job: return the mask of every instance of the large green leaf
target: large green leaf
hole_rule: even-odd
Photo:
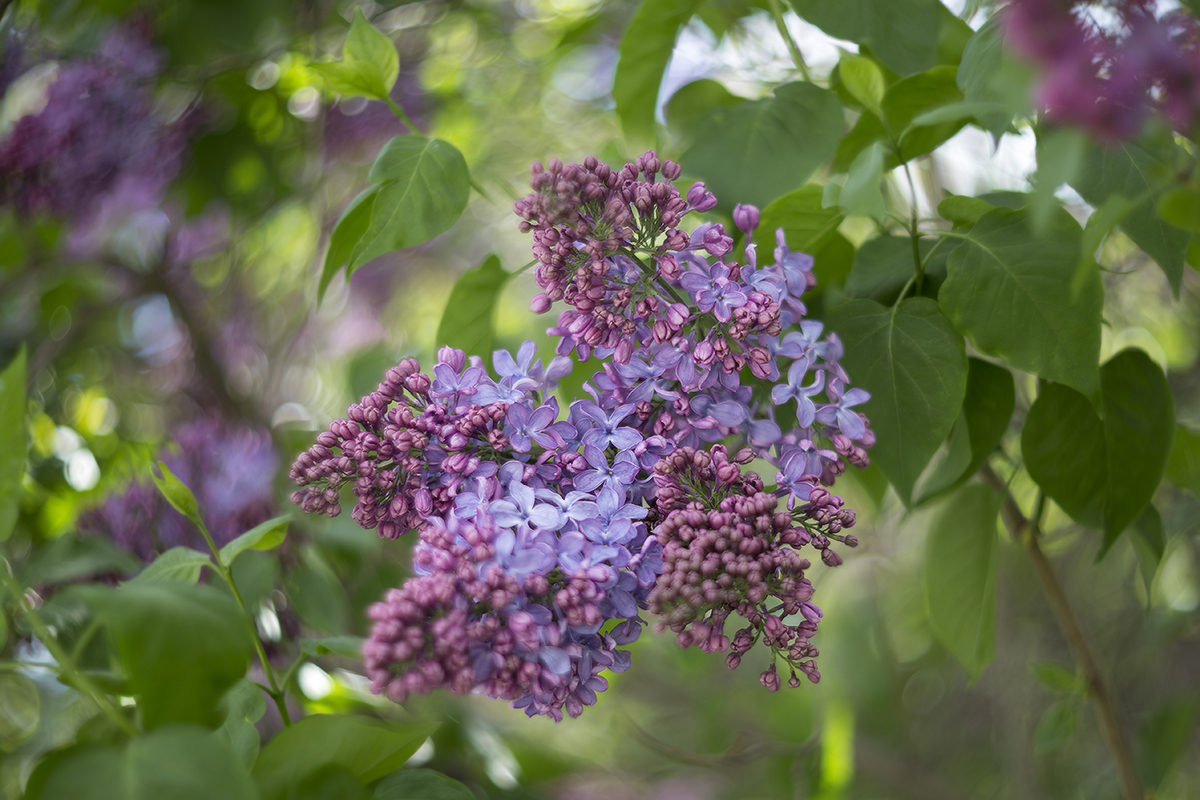
[[[920,498],[923,502],[950,488],[959,485],[976,473],[999,444],[1009,425],[1015,406],[1015,386],[1011,372],[981,359],[972,356],[969,361],[967,387],[962,409],[948,440],[948,457],[939,464],[922,484]]]
[[[487,359],[494,347],[494,316],[500,294],[511,275],[503,269],[497,256],[491,255],[479,266],[464,273],[455,284],[444,310],[437,331],[436,343],[464,350],[467,354],[478,354]]]
[[[960,234],[967,240],[948,260],[948,276],[938,297],[943,310],[958,328],[965,331],[978,351],[1001,358],[1014,367],[1075,388],[1089,396],[1098,389],[1098,366],[1103,289],[1098,272],[1089,272],[1077,289],[1073,287],[1080,250],[1081,231],[1077,223],[1061,208],[1052,210],[1045,235],[1037,238],[1031,234],[1028,211],[997,208],[983,215],[970,231]]]
[[[373,206],[380,187],[371,185],[354,198],[346,207],[336,222],[329,243],[318,288],[318,300],[322,299],[325,292],[334,275],[343,267],[350,263],[354,250],[365,234],[370,223]]]
[[[1166,275],[1174,292],[1179,293],[1190,234],[1163,221],[1156,212],[1155,204],[1169,175],[1169,167],[1149,153],[1130,143],[1122,143],[1112,146],[1092,145],[1084,156],[1082,166],[1071,185],[1091,204],[1099,209],[1114,193],[1135,204],[1121,218],[1119,225],[1132,241],[1157,263]]]
[[[26,354],[23,346],[13,360],[0,374],[0,542],[8,539],[12,532],[18,515],[22,481],[25,473],[26,451],[25,407],[26,385]]]
[[[247,624],[234,600],[209,586],[160,581],[128,583],[115,590],[92,586],[78,590],[108,628],[137,696],[145,727],[151,729],[172,721],[216,727],[222,722],[216,704],[225,691],[245,675],[252,647]]]
[[[1022,453],[1029,474],[1047,494],[1078,523],[1104,532],[1102,555],[1148,504],[1164,473],[1175,430],[1173,401],[1161,368],[1141,350],[1129,349],[1111,358],[1100,370],[1102,421],[1088,399],[1066,386],[1055,384],[1046,385],[1029,412],[1022,434]]]
[[[835,4],[824,0],[793,0],[792,5],[799,15],[835,38],[845,39],[868,47],[883,64],[902,76],[924,71],[934,66],[938,60],[938,45],[941,17],[936,0],[844,0]]]
[[[973,34],[965,46],[957,74],[957,83],[963,93],[965,101],[974,105],[973,115],[982,128],[992,133],[997,139],[1011,126],[1014,115],[1023,113],[1029,105],[1028,87],[1032,74],[1028,67],[1020,64],[1006,55],[998,16],[994,15]]]
[[[1197,703],[1194,697],[1180,697],[1176,696],[1150,714],[1143,724],[1141,729],[1138,765],[1141,778],[1148,789],[1152,792],[1159,788],[1170,774],[1173,766],[1188,749],[1190,743],[1194,741],[1192,734],[1197,718]]]
[[[859,299],[870,299],[889,306],[915,273],[916,267],[910,237],[882,236],[865,241],[855,255],[853,267],[846,281],[845,290],[848,296]],[[922,260],[928,259],[926,264],[923,293],[936,298],[938,289],[945,280],[947,259],[959,243],[955,241],[945,241],[930,255],[937,242],[930,239],[921,239],[918,244],[918,251]]]
[[[280,732],[261,752],[253,770],[253,775],[259,786],[263,800],[279,800],[311,774],[324,767],[334,765],[347,769],[362,783],[370,783],[400,768],[436,728],[436,724],[390,724],[374,718],[350,715],[313,715]]]
[[[399,75],[400,62],[398,53],[392,41],[385,35],[374,28],[359,8],[355,10],[350,30],[344,45],[342,61],[331,63],[314,63],[310,66],[323,76],[331,90],[346,96],[359,96],[386,102]]]
[[[227,743],[206,730],[195,726],[173,725],[158,729],[119,748],[111,745],[83,744],[54,752],[37,766],[30,778],[24,797],[28,800],[235,800],[257,800],[258,794],[247,773],[236,760]]]
[[[239,681],[227,692],[222,701],[222,706],[227,710],[224,722],[216,733],[228,741],[235,755],[248,771],[253,765],[259,753],[261,742],[260,735],[254,725],[265,714],[266,704],[262,688],[253,682],[244,679]]]
[[[759,226],[754,235],[754,242],[758,248],[758,263],[765,264],[776,246],[776,231],[782,227],[789,250],[813,254],[833,239],[844,217],[836,207],[824,208],[822,202],[823,186],[810,184],[776,198],[762,210]]]
[[[700,79],[686,84],[677,90],[668,101],[664,110],[667,123],[675,130],[694,130],[699,119],[710,110],[717,107],[734,107],[745,101],[745,98],[733,95],[720,83],[711,79]]]
[[[1200,497],[1200,433],[1180,424],[1176,430],[1174,441],[1170,452],[1166,474],[1167,478],[1180,487],[1187,489]]]
[[[846,346],[843,361],[854,385],[866,389],[873,397],[864,407],[878,440],[871,457],[881,467],[906,505],[910,503],[914,482],[947,435],[958,414],[966,389],[967,365],[963,341],[932,300],[910,297],[891,309],[871,301],[855,300],[833,309],[829,321]]]
[[[658,98],[664,73],[680,31],[705,0],[643,0],[630,22],[619,46],[619,57],[612,90],[616,111],[626,135],[635,138],[651,138],[653,134]]]
[[[475,796],[465,785],[435,771],[427,769],[409,769],[394,773],[386,778],[375,788],[375,800],[474,800]]]
[[[994,656],[997,576],[999,559],[999,541],[996,523],[1002,500],[1001,496],[990,487],[982,484],[971,484],[958,489],[938,510],[929,530],[924,567],[925,585],[931,627],[939,640],[955,657],[973,678],[977,678]]]
[[[834,154],[842,126],[842,106],[833,93],[809,83],[787,83],[776,88],[772,98],[746,102],[732,108],[717,108],[705,115],[694,127],[694,142],[681,159],[688,173],[703,179],[725,209],[741,203],[765,206],[777,197],[802,185],[816,169]]]
[[[370,209],[370,221],[351,254],[347,275],[381,254],[423,243],[447,230],[459,219],[467,204],[470,187],[470,175],[464,158],[457,148],[442,140],[407,135],[394,138],[381,151],[368,176],[372,184],[381,184]]]

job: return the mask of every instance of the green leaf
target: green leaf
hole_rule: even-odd
[[[948,440],[949,452],[955,456],[944,460],[924,482],[919,493],[919,502],[924,502],[944,491],[959,485],[976,473],[998,446],[1009,425],[1015,406],[1015,387],[1012,375],[1009,371],[978,358],[970,357],[967,386],[962,409]]]
[[[1031,666],[1031,672],[1035,678],[1042,686],[1051,691],[1064,694],[1075,694],[1080,687],[1080,680],[1075,670],[1053,662],[1040,662]]]
[[[435,771],[427,769],[409,769],[394,773],[385,778],[375,789],[375,800],[475,800],[475,795],[463,784]]]
[[[1037,171],[1035,175],[1035,191],[1030,205],[1033,231],[1038,237],[1044,235],[1051,218],[1052,210],[1059,206],[1055,193],[1059,186],[1075,181],[1081,169],[1088,139],[1079,131],[1071,128],[1062,128],[1053,130],[1038,137],[1036,147]]]
[[[362,191],[352,200],[339,217],[332,232],[318,288],[318,302],[322,299],[325,292],[332,279],[342,267],[349,265],[354,250],[365,234],[369,225],[375,200],[381,187],[374,185]]]
[[[172,473],[164,462],[159,461],[158,465],[163,477],[152,474],[153,480],[164,497],[170,505],[200,528],[204,528],[204,524],[199,514],[198,503],[192,491]]]
[[[842,106],[833,93],[809,83],[792,82],[776,87],[774,97],[757,101],[748,101],[734,108],[717,108],[710,112],[697,124],[695,141],[681,159],[689,172],[703,179],[718,198],[723,208],[731,208],[740,202],[762,206],[803,184],[816,169],[834,154],[842,126]]]
[[[131,741],[123,748],[107,745],[83,744],[54,752],[37,766],[31,777],[24,796],[28,800],[200,800],[257,800],[258,795],[252,782],[237,762],[227,743],[206,730],[193,726],[170,726],[153,731],[145,736]]]
[[[225,691],[245,675],[252,646],[241,611],[231,598],[208,586],[169,582],[128,583],[115,590],[89,585],[78,590],[108,628],[137,696],[145,726],[150,730],[171,721],[213,726],[221,723],[216,704]]]
[[[281,731],[264,747],[254,767],[253,774],[262,794],[262,800],[278,800],[287,796],[288,790],[322,767],[336,765],[347,769],[362,783],[370,783],[400,768],[436,729],[437,724],[390,724],[374,718],[346,715],[312,715]]]
[[[239,681],[227,692],[222,701],[222,705],[227,711],[224,723],[217,731],[217,735],[224,737],[229,743],[236,757],[248,771],[253,765],[259,753],[261,742],[260,736],[254,725],[265,713],[266,705],[262,689],[250,681],[244,679]]]
[[[855,255],[853,268],[846,280],[845,291],[848,296],[861,299],[871,299],[890,307],[916,270],[910,237],[882,236],[865,241]],[[925,291],[934,297],[945,278],[947,257],[959,243],[954,240],[942,244],[927,262],[925,276]],[[928,238],[918,242],[918,252],[923,260],[929,256],[936,243]]]
[[[319,639],[304,639],[300,640],[302,652],[309,657],[317,657],[329,655],[336,655],[349,658],[360,658],[364,638],[356,636],[336,636]]]
[[[972,102],[965,101],[947,104],[920,114],[912,120],[912,126],[933,126],[946,123],[960,122],[967,123],[974,121],[979,117],[1005,110],[1003,105],[995,102]]]
[[[288,800],[370,800],[372,795],[363,784],[348,770],[337,765],[328,765],[309,775],[288,794]]]
[[[882,144],[875,143],[863,150],[850,166],[848,175],[839,196],[839,206],[845,214],[870,217],[880,222],[886,219],[887,205],[882,190],[884,153]]]
[[[26,388],[26,353],[23,346],[16,356],[0,374],[0,541],[6,541],[14,529],[19,512],[22,482],[25,474],[27,450],[25,416]]]
[[[1034,737],[1034,751],[1036,756],[1044,756],[1064,745],[1075,733],[1075,711],[1073,699],[1067,698],[1055,702],[1044,713],[1037,727]]]
[[[400,63],[398,53],[393,43],[387,36],[375,29],[365,17],[361,9],[356,10],[343,50],[343,61],[334,63],[314,63],[309,65],[324,77],[330,89],[345,96],[359,96],[387,102],[399,74]]]
[[[1112,194],[1087,218],[1081,243],[1080,257],[1072,284],[1073,291],[1077,291],[1089,274],[1097,269],[1096,254],[1102,243],[1116,225],[1124,219],[1134,208],[1134,204],[1120,195]]]
[[[1177,427],[1166,470],[1166,477],[1180,487],[1189,490],[1200,497],[1200,433],[1179,424]]]
[[[984,201],[971,197],[952,195],[943,199],[937,206],[937,212],[944,219],[953,223],[956,228],[967,228],[971,227],[985,214],[994,207]]]
[[[1165,533],[1161,516],[1153,504],[1148,504],[1134,521],[1129,529],[1130,537],[1137,555],[1141,574],[1148,597],[1150,589],[1165,551]]]
[[[760,259],[764,259],[776,246],[776,231],[782,227],[789,250],[813,254],[832,240],[844,218],[837,208],[825,208],[822,204],[823,186],[810,184],[776,198],[762,210],[759,226],[754,235],[754,242],[758,248]]]
[[[930,625],[937,638],[954,656],[974,680],[994,657],[997,577],[999,560],[999,541],[996,524],[1002,500],[1001,496],[987,485],[971,484],[958,489],[939,509],[930,526],[927,540],[924,573]]]
[[[620,43],[618,60],[612,91],[617,113],[627,138],[652,138],[659,94],[664,72],[669,61],[680,30],[703,4],[703,0],[643,0],[632,18]]]
[[[1170,167],[1149,153],[1130,143],[1123,143],[1110,147],[1094,145],[1087,150],[1080,172],[1071,184],[1088,203],[1100,209],[1112,195],[1119,195],[1133,204],[1120,220],[1120,227],[1132,241],[1160,266],[1177,297],[1180,289],[1186,253],[1190,239],[1189,234],[1165,222],[1155,210],[1155,202],[1165,184],[1170,181]]]
[[[456,147],[441,140],[407,135],[394,138],[381,151],[369,173],[369,180],[380,185],[370,211],[370,223],[351,252],[347,275],[381,254],[423,243],[449,229],[459,218],[466,207],[470,188],[470,176],[465,160]]]
[[[0,716],[0,747],[8,754],[19,744],[37,731],[40,725],[42,709],[41,696],[38,686],[26,675],[13,672],[0,673],[0,708],[3,712]],[[0,622],[0,626],[6,627],[6,622]],[[0,621],[5,616],[0,613]]]
[[[983,129],[988,131],[997,139],[1011,126],[1014,115],[1024,112],[1028,105],[1029,70],[1006,56],[998,17],[994,15],[975,32],[965,46],[956,77],[956,81],[967,103],[987,104],[992,110],[977,109],[973,115]]]
[[[1158,213],[1163,220],[1179,228],[1193,233],[1200,232],[1200,192],[1187,187],[1177,187],[1162,194],[1158,200],[1156,206]]]
[[[346,590],[339,578],[316,548],[308,547],[302,553],[302,564],[288,575],[286,584],[288,596],[296,612],[306,624],[321,631],[338,634],[346,628],[351,614]]]
[[[902,76],[924,71],[937,64],[940,25],[939,4],[933,0],[848,0],[838,3],[823,2],[819,0],[793,0],[792,6],[802,18],[834,37],[868,46],[880,62]]]
[[[882,116],[881,106],[887,87],[883,73],[875,62],[867,58],[852,54],[847,51],[841,51],[838,66],[839,74],[843,84],[853,97],[863,106],[877,115]]]
[[[969,232],[962,234],[967,240],[948,260],[948,277],[938,296],[942,309],[958,328],[965,331],[978,351],[1002,358],[1011,366],[1075,388],[1090,396],[1098,389],[1098,365],[1103,287],[1098,273],[1091,273],[1077,292],[1072,287],[1080,251],[1081,229],[1064,209],[1053,209],[1045,237],[1033,238],[1026,210],[996,208],[983,215]]]
[[[1148,504],[1164,472],[1175,428],[1173,400],[1161,369],[1144,351],[1129,349],[1113,357],[1100,370],[1102,421],[1087,398],[1060,383],[1045,386],[1028,414],[1022,434],[1022,455],[1031,477],[1065,512],[1082,525],[1105,532],[1101,556]]]
[[[891,309],[867,300],[854,300],[832,310],[829,322],[843,340],[846,352],[843,362],[855,385],[869,391],[873,397],[864,407],[877,438],[872,460],[881,467],[906,505],[910,505],[914,482],[946,436],[959,412],[966,389],[967,366],[963,341],[931,299],[910,297]]]
[[[479,266],[464,273],[456,283],[447,302],[438,326],[436,344],[449,346],[486,357],[494,349],[494,316],[500,295],[510,276],[502,267],[498,257],[492,254]]]
[[[291,518],[288,514],[264,522],[233,540],[221,548],[219,555],[222,564],[228,567],[243,552],[248,549],[261,550],[271,550],[282,544],[286,537],[289,523]]]
[[[80,536],[68,533],[36,549],[30,559],[21,569],[20,578],[23,585],[46,584],[58,585],[100,575],[113,574],[121,576],[132,574],[142,568],[142,561],[130,553],[118,548],[108,539],[95,536]]]
[[[1197,705],[1195,700],[1174,698],[1167,704],[1157,709],[1142,726],[1138,763],[1140,776],[1147,789],[1153,791],[1161,786],[1174,765],[1188,748],[1196,720]]]
[[[665,117],[671,127],[678,130],[694,129],[701,117],[711,109],[720,107],[729,108],[744,102],[745,98],[734,95],[718,82],[711,79],[701,79],[685,84],[672,95],[665,108]]]
[[[174,547],[158,556],[155,560],[133,579],[130,583],[149,583],[159,581],[169,581],[195,584],[199,579],[203,566],[213,567],[210,557],[189,547]]]
[[[810,291],[815,297],[831,286],[842,286],[851,269],[855,253],[854,246],[841,234],[835,231],[825,244],[812,253],[814,260],[813,273],[818,279],[817,285]]]

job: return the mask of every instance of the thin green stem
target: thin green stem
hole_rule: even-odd
[[[792,59],[805,82],[812,82],[812,77],[798,47],[786,25],[783,9],[779,0],[769,0],[769,5],[777,28],[787,46]]]
[[[914,261],[916,282],[916,291],[918,295],[922,292],[925,264],[921,257],[919,245],[920,234],[918,226],[918,204],[916,190],[909,165],[906,161],[903,165],[910,191],[911,207],[910,211],[911,219],[911,225],[909,229],[911,246]]]
[[[250,612],[234,580],[230,569],[222,561],[219,550],[206,526],[196,518],[195,521],[211,550],[215,561],[215,568],[228,586],[242,612],[252,641],[270,686],[269,693],[277,707],[285,727],[293,724],[287,707],[285,695],[276,682],[276,678],[258,633],[254,618]]]
[[[913,275],[908,280],[895,301],[893,305],[893,314],[907,294],[909,290],[917,280],[917,276]]]
[[[79,690],[89,695],[107,717],[130,737],[135,738],[141,735],[135,726],[118,709],[111,701],[91,680],[87,675],[79,670],[70,656],[58,642],[49,628],[40,617],[34,608],[24,602],[22,589],[11,572],[7,562],[0,559],[0,573],[8,591],[17,602],[37,637],[47,648],[57,663],[54,668]]]
[[[940,237],[927,254],[923,258],[921,263],[923,269],[927,266],[933,255],[936,251],[946,239]]]
[[[419,135],[423,135],[421,131],[411,120],[399,104],[398,104],[389,97],[384,99],[392,113],[396,116],[409,128],[410,132]]]
[[[489,194],[473,177],[469,177],[470,186],[486,200],[490,202],[494,202]]]

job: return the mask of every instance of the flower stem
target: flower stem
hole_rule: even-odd
[[[1026,518],[1002,479],[986,464],[980,471],[986,481],[1005,495],[1001,515],[1010,531],[1026,551],[1046,594],[1058,624],[1084,674],[1088,695],[1095,707],[1103,737],[1112,755],[1125,800],[1143,800],[1144,795],[1128,744],[1121,730],[1113,701],[1099,666],[1069,601],[1051,565],[1039,545],[1041,534],[1039,518],[1046,502],[1040,495],[1033,520]]]
[[[49,628],[31,605],[23,602],[23,591],[13,575],[7,561],[0,560],[0,574],[8,591],[17,602],[37,637],[47,648],[57,663],[56,668],[74,687],[90,696],[104,714],[125,733],[133,739],[141,735],[135,726],[118,709],[111,701],[91,680],[87,675],[78,669],[70,656],[59,643]]]
[[[786,25],[780,0],[769,0],[769,5],[777,28],[781,36],[785,41],[792,59],[805,82],[812,82],[811,75],[796,43]]]
[[[423,135],[419,128],[411,120],[400,105],[389,97],[384,100],[392,112],[396,116],[408,127],[411,133],[418,135]]]

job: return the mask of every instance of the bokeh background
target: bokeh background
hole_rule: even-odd
[[[128,499],[158,457],[189,471],[198,493],[266,517],[288,508],[287,466],[313,435],[406,355],[431,358],[444,308],[457,277],[494,253],[515,274],[532,258],[511,212],[533,161],[593,155],[616,164],[642,151],[621,136],[611,94],[618,44],[636,5],[624,0],[429,0],[401,4],[323,0],[22,0],[5,3],[0,34],[0,363],[24,341],[29,353],[31,461],[17,527],[5,550],[49,604],[62,585],[129,574],[153,551],[183,542],[120,527],[131,513],[158,520],[168,514],[154,495]],[[384,716],[442,720],[443,726],[414,759],[467,783],[480,797],[589,799],[1115,797],[1113,770],[1067,648],[1028,562],[1011,540],[1002,546],[995,659],[974,683],[930,633],[925,604],[925,539],[932,509],[905,510],[874,470],[844,479],[861,546],[838,568],[814,576],[824,610],[821,684],[773,694],[758,686],[756,670],[727,671],[721,657],[677,649],[671,635],[646,635],[632,647],[634,665],[577,720],[530,719],[499,702],[439,694],[396,706],[369,693],[355,658],[324,654],[297,675],[309,711],[371,709]],[[1194,727],[1200,698],[1200,499],[1165,483],[1154,501],[1164,520],[1166,551],[1157,568],[1144,568],[1127,536],[1097,565],[1100,540],[1051,508],[1045,544],[1107,674],[1144,780],[1166,799],[1200,794],[1200,749]],[[337,56],[356,7],[394,40],[402,61],[394,98],[424,132],[457,145],[481,188],[454,229],[423,246],[382,256],[317,300],[316,285],[330,230],[384,142],[405,130],[382,103],[335,98],[309,64]],[[297,518],[283,548],[240,558],[237,573],[264,637],[283,654],[301,637],[362,636],[368,627],[362,610],[407,576],[410,541],[382,541],[344,515],[334,520]],[[1166,368],[1182,423],[1200,427],[1200,275],[1188,268],[1177,300],[1159,269],[1118,233],[1103,250],[1107,298],[1102,359],[1133,343]],[[687,143],[668,100],[684,85],[709,78],[741,97],[759,98],[794,69],[765,2],[712,0],[683,31],[661,93],[664,156],[677,157]],[[72,737],[86,712],[50,674],[0,672],[0,791],[13,798],[41,754]],[[1035,146],[1032,130],[1020,124],[998,138],[968,126],[919,165],[920,204],[928,211],[942,192],[1029,191]],[[548,349],[547,320],[527,311],[535,286],[527,271],[510,277],[494,311],[495,345],[515,350],[527,338]],[[826,79],[849,42],[836,41],[789,13],[788,24],[818,81]],[[820,266],[815,313],[840,291],[846,272]],[[996,11],[989,4],[946,2],[949,9],[976,29]],[[866,239],[874,223],[851,217],[839,230],[852,246]],[[8,654],[36,660],[27,641],[4,632]],[[1065,186],[1059,195],[1080,220],[1092,210]],[[1018,382],[1018,418],[1028,409],[1034,386]],[[1028,66],[1013,78],[1027,92],[1038,75]],[[1020,449],[1015,436],[1003,444],[1015,467]],[[1017,479],[1016,494],[1030,501],[1036,488]]]

